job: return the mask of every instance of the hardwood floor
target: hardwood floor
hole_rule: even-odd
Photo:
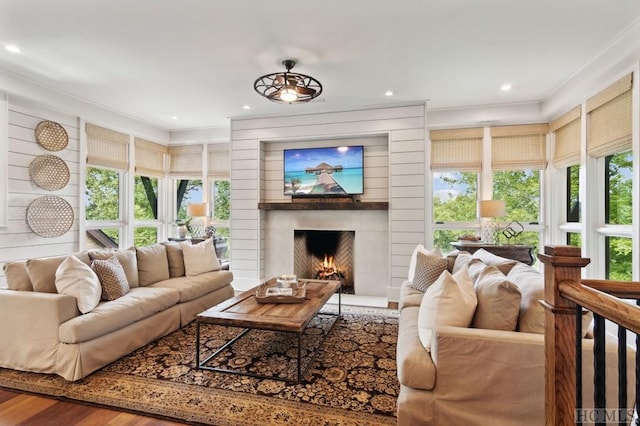
[[[175,426],[184,425],[184,423],[173,422],[109,409],[100,408],[33,395],[0,389],[0,426],[92,426],[96,425],[131,426]]]

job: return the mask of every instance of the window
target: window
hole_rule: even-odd
[[[434,172],[433,177],[433,198],[432,203],[433,220],[437,225],[442,224],[449,228],[453,223],[461,224],[471,224],[477,222],[477,187],[478,177],[476,172]],[[452,250],[450,243],[464,235],[475,234],[476,230],[470,226],[466,229],[437,229],[433,235],[433,245],[440,248],[444,253]]]
[[[580,169],[580,165],[568,166],[566,170],[567,182],[567,200],[566,211],[567,213],[566,222],[580,222],[581,218],[579,194],[580,186],[579,177]]]
[[[605,223],[609,225],[632,225],[632,220],[632,156],[632,152],[628,151],[605,157]],[[632,238],[608,235],[605,239],[605,253],[606,279],[621,280],[632,280]]]
[[[157,222],[158,216],[158,179],[153,177],[143,176],[135,176],[134,209],[134,218],[137,226],[134,229],[134,245],[139,246],[144,246],[153,244],[158,242],[158,225],[154,226],[138,226],[141,224]]]
[[[202,194],[202,180],[192,179],[194,180],[186,179],[178,179],[176,182],[176,217],[179,219],[187,219],[186,207],[190,203],[201,203],[203,199]]]
[[[230,217],[230,180],[212,180],[210,187],[212,193],[210,199],[213,201],[210,203],[212,210],[211,216],[212,222],[216,228],[216,234],[227,238],[228,240],[230,233],[230,225],[229,221]]]
[[[120,198],[122,173],[116,171],[87,166],[85,188],[85,217],[87,221],[87,246],[102,247],[117,247],[120,239],[120,228],[116,225],[120,225],[121,211]],[[117,227],[108,226],[111,224]]]

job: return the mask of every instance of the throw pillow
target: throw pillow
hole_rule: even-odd
[[[496,266],[504,275],[508,274],[513,267],[520,262],[510,259],[495,255],[483,249],[479,249],[471,256],[475,259],[479,259],[487,265],[491,265]]]
[[[507,276],[519,289],[521,293],[521,299],[517,330],[521,332],[544,334],[545,330],[545,308],[537,301],[544,300],[544,276],[539,272],[530,266],[520,263],[512,268]]]
[[[488,266],[478,259],[472,259],[467,265],[469,269],[469,274],[474,284],[475,285],[479,276]]]
[[[414,279],[409,286],[417,290],[424,292],[433,284],[447,267],[448,262],[446,258],[426,255],[422,252],[418,252]]]
[[[185,276],[185,268],[182,247],[178,242],[172,241],[161,243],[166,246],[169,268],[170,277],[178,277]]]
[[[468,265],[472,259],[472,257],[470,253],[465,251],[460,251],[455,258],[455,259],[451,272],[453,274],[455,274],[461,270],[463,266]]]
[[[517,325],[521,299],[521,295],[520,291],[516,285],[507,279],[503,273],[495,266],[487,266],[479,275],[475,285],[478,303],[472,323],[472,326],[476,328],[500,330],[515,331]]]
[[[4,264],[3,269],[6,278],[7,286],[10,290],[21,291],[33,291],[33,286],[29,277],[25,260],[21,261],[11,261]]]
[[[413,251],[410,261],[410,264],[408,272],[408,280],[412,282],[415,278],[415,273],[417,262],[417,254],[420,252],[427,255],[431,256],[435,256],[442,257],[440,249],[436,248],[431,250],[427,250],[422,244],[418,244]]]
[[[212,239],[208,239],[192,246],[190,242],[181,242],[183,253],[185,268],[185,276],[191,276],[198,275],[207,272],[216,271],[221,269],[219,262],[216,255]]]
[[[446,271],[428,288],[424,295],[419,309],[418,320],[418,332],[420,340],[425,349],[430,350],[431,346],[431,337],[433,329],[439,326],[447,326],[470,327],[477,304],[477,297],[466,266],[464,266],[454,275]]]
[[[85,263],[79,259],[75,255],[71,255],[60,264],[55,273],[55,286],[59,294],[68,295],[75,297],[77,301],[78,310],[84,315],[94,309],[99,303],[102,290],[99,279],[93,270]]]
[[[111,249],[97,250],[90,250],[88,254],[92,261],[99,260],[106,260],[115,255],[118,261],[124,270],[130,288],[135,288],[139,286],[139,281],[137,261],[135,248],[132,248],[126,249],[119,249],[115,250]]]
[[[105,260],[98,259],[94,260],[91,267],[96,273],[100,281],[102,288],[101,298],[104,300],[111,301],[119,298],[125,295],[129,292],[130,288],[125,271],[123,267],[115,255]]]
[[[147,286],[154,283],[165,280],[170,279],[168,259],[165,246],[161,244],[153,244],[153,245],[136,248],[136,255],[138,267],[139,286]]]
[[[30,259],[26,261],[28,273],[35,292],[57,293],[55,282],[57,269],[68,256],[64,255],[65,256],[59,256],[43,258],[38,258]],[[89,266],[91,261],[86,251],[82,252],[72,254],[88,266]]]

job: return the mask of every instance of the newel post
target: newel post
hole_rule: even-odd
[[[544,253],[537,256],[544,265],[545,288],[543,304],[545,308],[545,412],[546,424],[554,426],[575,424],[576,385],[575,373],[576,365],[576,328],[575,303],[561,296],[558,287],[559,283],[566,280],[581,282],[581,269],[589,263],[589,259],[581,257],[581,251],[580,247],[562,246],[545,246]]]

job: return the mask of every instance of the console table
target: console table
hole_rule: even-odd
[[[457,241],[450,244],[458,250],[470,252],[472,254],[479,249],[483,249],[495,255],[519,261],[528,265],[532,265],[535,261],[533,254],[533,246],[527,245],[501,244],[488,244],[480,242]]]

